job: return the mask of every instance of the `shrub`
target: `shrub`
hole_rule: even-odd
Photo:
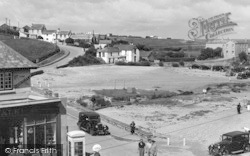
[[[184,62],[184,61],[181,60],[179,63],[182,67],[183,66],[185,65]]]
[[[149,61],[135,62],[129,62],[127,63],[122,61],[118,61],[114,64],[118,65],[129,66],[150,66],[151,65]]]
[[[179,67],[179,64],[177,63],[172,63],[172,66],[175,67]]]
[[[239,58],[241,62],[249,60],[248,59],[247,54],[245,52],[241,52],[240,54],[239,52]]]
[[[190,67],[193,69],[199,69],[200,67],[200,65],[194,64]]]
[[[74,67],[75,66],[83,66],[97,64],[101,64],[101,61],[95,57],[91,55],[82,55],[84,56],[80,56],[76,57],[68,63],[68,66]]]
[[[75,101],[81,105],[81,106],[86,107],[88,106],[88,103],[84,102],[82,98],[80,98]]]
[[[190,57],[176,58],[174,58],[166,57],[162,59],[163,61],[168,62],[181,62],[179,61],[191,62],[195,61],[195,58],[194,57]]]
[[[106,101],[103,97],[94,95],[91,97],[91,100],[95,106],[102,107],[106,107],[111,106],[111,102],[110,101]]]
[[[203,70],[207,70],[212,69],[210,67],[205,65],[201,65],[200,68]]]
[[[163,62],[161,60],[159,63],[159,66],[164,66]]]
[[[71,38],[67,38],[66,40],[65,38],[65,43],[70,44],[74,44],[74,40]]]

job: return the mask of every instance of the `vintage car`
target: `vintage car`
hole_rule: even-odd
[[[100,115],[98,113],[94,112],[89,112],[85,111],[87,112],[80,112],[79,115],[79,119],[77,123],[78,126],[80,130],[84,130],[85,131],[92,135],[108,135],[110,134],[109,129],[107,125],[103,125],[101,122]]]
[[[244,152],[248,152],[250,151],[249,136],[249,132],[234,131],[222,135],[222,139],[221,141],[216,143],[209,146],[208,151],[209,149],[209,154],[215,156],[220,155],[220,156],[237,153]]]

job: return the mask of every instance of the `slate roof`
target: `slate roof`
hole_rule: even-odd
[[[132,50],[136,48],[136,46],[134,45],[128,44],[130,45],[121,44],[117,44],[119,45],[114,45],[114,47],[117,47],[120,51],[123,50]]]
[[[7,45],[0,41],[0,69],[5,69],[22,68],[26,68],[33,69],[38,68],[38,66],[30,61],[26,58],[11,48],[7,46]]]
[[[61,31],[57,34],[62,35],[68,35],[72,32],[70,31]]]
[[[46,27],[45,26],[44,24],[43,24],[32,24],[31,28],[29,29],[36,30],[41,30]]]
[[[234,137],[232,136],[235,136],[245,134],[249,134],[247,132],[237,131],[233,131],[231,132],[223,134],[225,135]]]
[[[109,52],[107,53],[115,52],[119,52],[119,48],[115,47],[106,47],[100,50],[97,51],[100,52]]]
[[[46,34],[52,34],[58,32],[55,30],[45,30],[41,33]]]
[[[140,57],[144,57],[143,58],[151,56],[149,55],[152,54],[152,51],[148,51],[140,50]]]
[[[99,44],[111,44],[113,42],[110,40],[101,40],[100,39]]]

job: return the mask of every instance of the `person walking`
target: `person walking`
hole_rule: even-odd
[[[146,152],[148,156],[150,156],[150,152],[151,144],[151,139],[148,139],[148,143],[147,141],[146,145],[145,154]]]
[[[135,122],[133,120],[132,123],[130,125],[131,131],[132,136],[133,135],[135,131]]]
[[[143,139],[140,139],[140,143],[139,141],[138,146],[139,156],[144,156],[145,148],[145,142],[144,144]]]
[[[241,107],[240,102],[237,106],[237,110],[238,114],[241,114]]]
[[[153,140],[152,139],[152,144],[150,150],[150,156],[157,156],[157,146],[155,141]]]

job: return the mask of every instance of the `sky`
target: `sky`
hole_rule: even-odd
[[[192,18],[202,17],[206,19],[222,13],[232,12],[230,19],[238,24],[235,33],[225,37],[232,38],[250,38],[250,0],[0,0],[0,24],[5,23],[6,18],[10,19],[10,25],[18,25],[23,26],[27,25],[31,26],[32,23],[41,24],[45,24],[47,29],[52,30],[59,28],[62,30],[70,30],[73,32],[90,32],[94,30],[97,33],[105,34],[110,33],[120,35],[149,36],[154,35],[162,37],[166,37],[188,39],[187,35],[189,30],[188,21]]]

